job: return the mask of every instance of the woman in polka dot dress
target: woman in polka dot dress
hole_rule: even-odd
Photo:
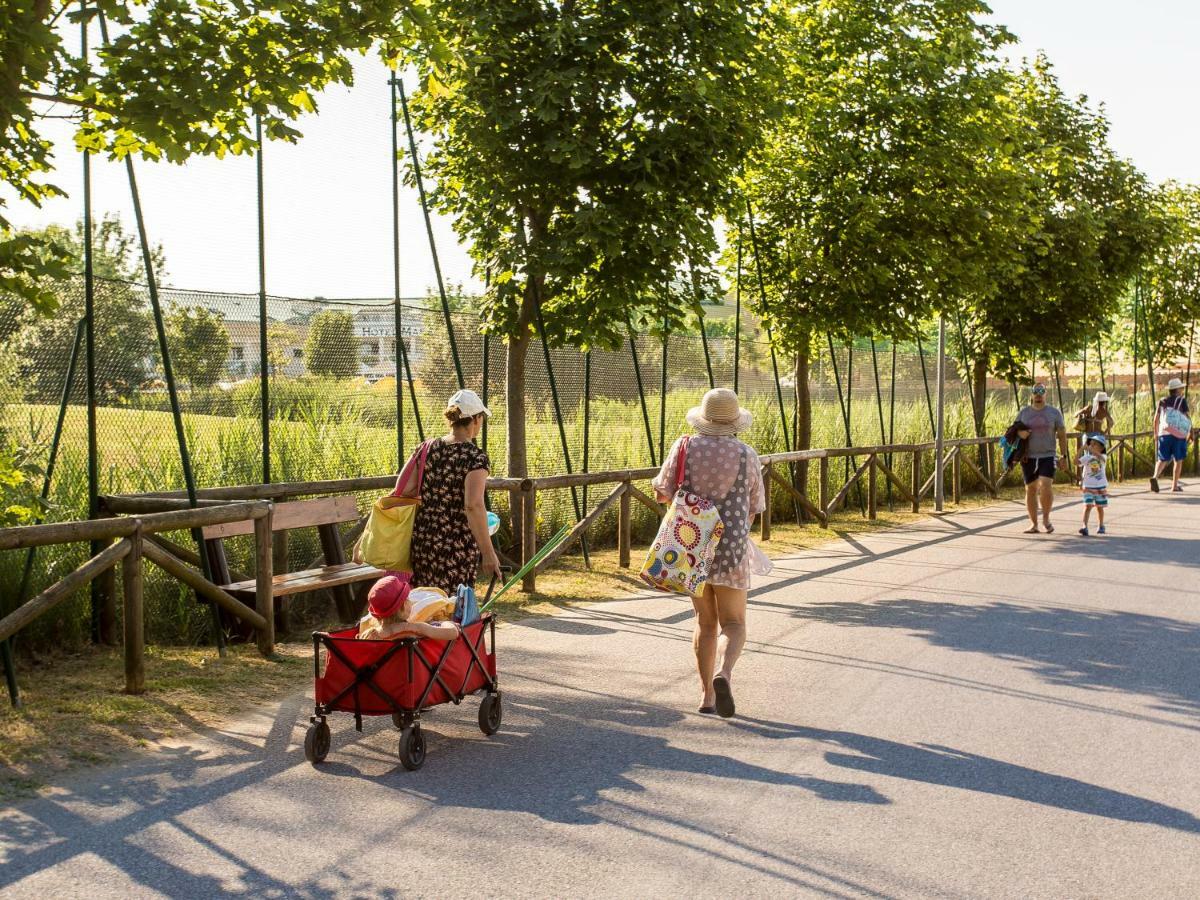
[[[699,407],[691,409],[685,418],[697,434],[688,437],[682,487],[711,501],[718,508],[724,528],[702,596],[692,599],[697,615],[693,643],[702,690],[699,712],[730,717],[736,712],[731,689],[732,671],[746,641],[746,607],[751,575],[769,573],[772,564],[748,536],[752,518],[765,509],[766,499],[759,460],[754,450],[734,436],[750,425],[751,414],[740,407],[736,393],[726,389],[709,390]],[[679,488],[678,459],[683,437],[674,443],[653,486],[660,500],[668,502]]]

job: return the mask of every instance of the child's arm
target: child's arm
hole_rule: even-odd
[[[450,622],[423,623],[418,622],[400,622],[390,627],[386,636],[390,639],[398,639],[408,637],[431,638],[444,641],[450,641],[457,637],[459,630],[455,624]]]

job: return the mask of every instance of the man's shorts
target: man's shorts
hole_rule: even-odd
[[[1056,468],[1054,457],[1043,457],[1043,458],[1023,460],[1021,464],[1025,484],[1027,485],[1042,477],[1054,479]]]
[[[1159,435],[1157,453],[1159,461],[1182,461],[1186,460],[1188,448],[1188,442],[1187,438],[1176,437],[1169,434]]]
[[[1089,506],[1104,507],[1108,506],[1108,499],[1107,494],[1086,490],[1083,493],[1083,498],[1085,505]]]

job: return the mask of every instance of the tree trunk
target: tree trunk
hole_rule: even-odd
[[[793,447],[798,450],[810,449],[812,438],[812,410],[809,380],[810,366],[810,348],[806,346],[795,354],[793,371],[795,400],[793,421],[794,425]],[[808,480],[808,461],[801,461],[794,466],[793,485],[802,492],[806,491]],[[806,521],[809,517],[807,511],[803,511],[803,517]]]
[[[534,318],[536,285],[532,279],[527,284],[522,297],[516,332],[508,341],[506,365],[507,465],[506,477],[523,478],[528,476],[526,433],[525,389],[526,379],[526,361],[532,333],[531,326]],[[522,559],[523,511],[518,503],[511,511],[512,532],[514,539],[514,559]]]

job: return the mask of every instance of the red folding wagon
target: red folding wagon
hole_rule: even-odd
[[[325,717],[334,712],[352,712],[357,730],[362,731],[362,716],[390,715],[400,731],[398,754],[406,770],[418,770],[424,763],[426,747],[421,727],[421,712],[433,706],[450,702],[458,705],[466,695],[484,692],[478,715],[479,728],[486,736],[497,732],[502,722],[502,701],[496,675],[494,615],[486,612],[480,620],[463,628],[453,641],[410,638],[395,640],[359,640],[356,627],[313,633],[315,689],[315,706],[305,738],[305,756],[312,764],[323,762],[329,751],[332,737]]]

